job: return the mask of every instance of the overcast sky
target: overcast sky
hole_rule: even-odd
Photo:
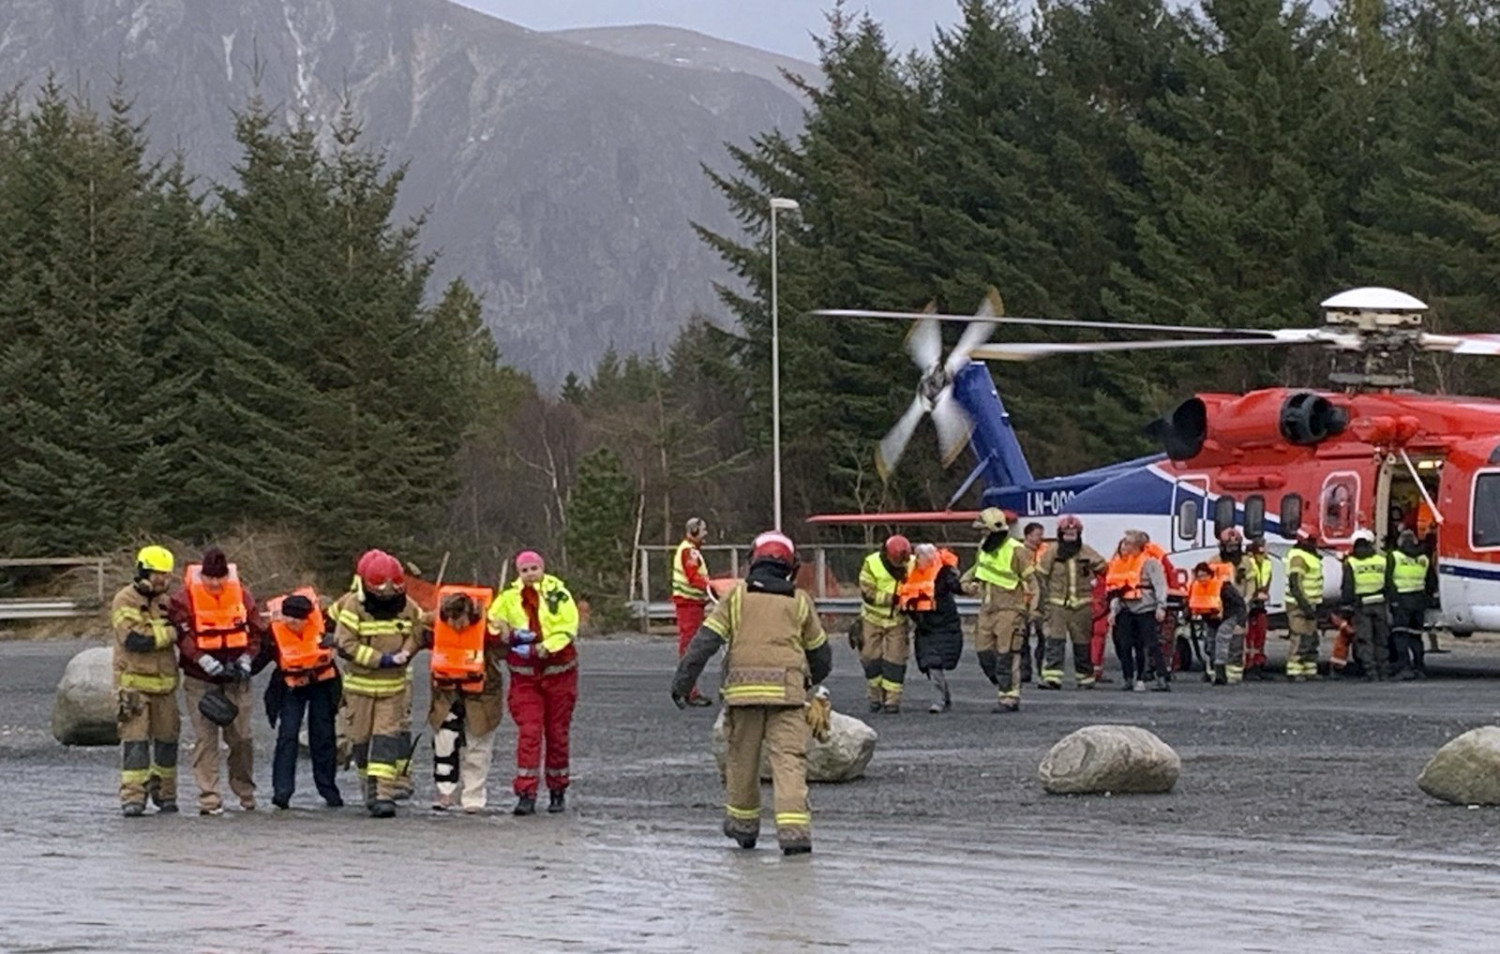
[[[457,0],[462,3],[532,29],[547,30],[575,27],[653,23],[684,27],[722,38],[810,60],[817,55],[809,34],[823,34],[825,26],[823,12],[833,0]],[[888,37],[898,49],[928,45],[936,24],[951,25],[957,18],[958,0],[849,0],[847,6],[854,11],[868,10],[885,28]]]

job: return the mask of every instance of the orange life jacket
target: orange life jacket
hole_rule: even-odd
[[[1142,576],[1146,560],[1151,558],[1142,551],[1129,556],[1117,554],[1109,561],[1106,578],[1106,590],[1112,593],[1118,592],[1122,599],[1131,600],[1140,598]]]
[[[229,649],[245,649],[248,645],[248,616],[242,587],[238,578],[236,565],[230,562],[227,576],[219,593],[215,595],[209,592],[203,578],[200,564],[191,564],[185,568],[184,582],[193,616],[193,628],[197,648],[201,651]]]
[[[294,688],[328,680],[337,676],[337,669],[334,663],[334,650],[322,648],[321,644],[325,631],[325,620],[316,591],[311,587],[301,587],[294,594],[306,597],[312,605],[312,612],[304,622],[300,632],[294,630],[292,621],[282,615],[281,609],[285,596],[277,596],[266,604],[278,656],[278,667],[286,685]]]
[[[902,582],[898,585],[898,606],[909,612],[929,612],[936,607],[935,580],[943,566],[957,567],[959,562],[957,555],[951,551],[944,549],[939,551],[939,559],[925,567],[913,565]]]
[[[493,599],[493,590],[486,587],[459,585],[446,585],[439,588],[437,600],[438,609],[449,595],[465,595],[471,598],[479,608],[478,618],[463,630],[456,629],[438,614],[433,618],[433,642],[430,666],[434,685],[470,693],[480,692],[484,689],[486,664],[484,645],[486,630],[486,613]]]
[[[1222,617],[1223,609],[1221,593],[1222,579],[1216,576],[1202,581],[1195,579],[1189,586],[1187,598],[1190,612],[1198,617]]]

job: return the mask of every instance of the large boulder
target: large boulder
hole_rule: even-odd
[[[874,753],[878,735],[874,729],[858,719],[834,711],[831,716],[829,739],[822,742],[810,738],[807,755],[807,778],[809,782],[846,782],[862,777]],[[724,711],[722,709],[713,727],[713,752],[722,778],[724,772],[727,750]],[[760,770],[762,779],[769,780],[771,776],[768,762],[763,753]]]
[[[1039,765],[1039,776],[1046,791],[1052,794],[1165,793],[1172,790],[1180,774],[1181,760],[1172,748],[1151,732],[1138,727],[1121,725],[1094,725],[1075,731],[1055,744]]]
[[[1463,733],[1441,747],[1422,771],[1417,781],[1419,788],[1432,797],[1459,805],[1500,805],[1500,726],[1482,726]]]
[[[116,718],[118,708],[117,695],[113,683],[112,649],[100,647],[83,650],[70,660],[56,690],[51,724],[54,737],[64,745],[89,746],[117,745],[119,741]]]

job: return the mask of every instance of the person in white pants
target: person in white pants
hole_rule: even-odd
[[[499,643],[492,646],[487,639],[485,650],[485,676],[483,688],[476,692],[433,685],[428,721],[433,732],[434,778],[437,795],[432,808],[443,811],[458,807],[469,813],[477,813],[485,808],[487,801],[487,780],[491,765],[494,737],[503,717],[504,706],[503,675],[504,645]],[[456,616],[452,622],[461,629],[466,624],[466,616],[476,621],[484,619],[484,608],[463,597],[441,609]]]

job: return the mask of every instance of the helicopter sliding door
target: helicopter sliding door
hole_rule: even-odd
[[[1205,546],[1205,540],[1209,534],[1209,522],[1212,518],[1208,504],[1209,483],[1207,477],[1202,475],[1182,476],[1176,480],[1173,490],[1171,549],[1174,552],[1200,549]]]
[[[1398,454],[1387,454],[1380,470],[1375,503],[1375,530],[1377,538],[1387,550],[1394,547],[1401,530],[1412,530],[1420,541],[1425,541],[1436,529],[1436,522],[1429,502],[1438,500],[1444,459],[1436,455],[1411,455],[1405,460]]]

